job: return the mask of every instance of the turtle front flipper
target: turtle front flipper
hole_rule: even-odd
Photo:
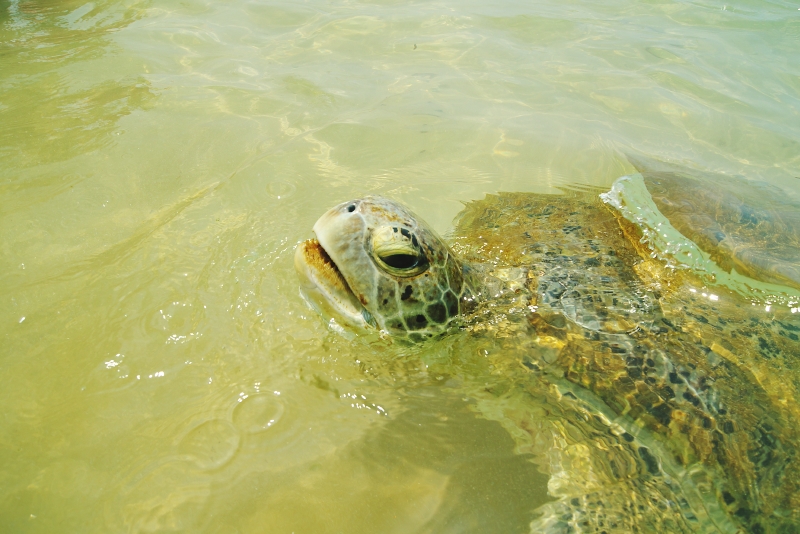
[[[508,372],[514,365],[509,357],[515,350],[505,337],[487,351],[488,364],[496,372],[502,369],[502,376],[515,376],[514,385],[500,384],[470,392],[481,414],[502,424],[514,438],[520,451],[531,452],[539,457],[535,462],[549,473],[548,494],[557,500],[537,507],[530,529],[532,533],[614,532],[727,533],[742,532],[742,528],[723,498],[724,483],[717,469],[694,457],[692,462],[677,458],[661,434],[642,426],[642,421],[622,414],[591,391],[560,375],[562,362],[545,363],[540,357],[546,358],[547,352],[534,349],[523,356],[517,372]]]

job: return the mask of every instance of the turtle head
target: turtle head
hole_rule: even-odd
[[[295,265],[301,277],[306,295],[319,306],[353,326],[380,329],[393,336],[417,342],[436,335],[446,330],[450,321],[461,313],[462,308],[472,297],[465,279],[462,265],[442,239],[419,218],[403,205],[381,197],[366,197],[339,204],[323,215],[314,226],[315,238],[299,244],[295,253]]]

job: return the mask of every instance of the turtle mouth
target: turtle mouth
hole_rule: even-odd
[[[303,282],[303,291],[304,295],[310,303],[333,315],[338,315],[349,324],[362,327],[374,326],[374,321],[369,313],[363,306],[353,291],[339,268],[328,253],[315,237],[300,243],[296,248],[294,262],[297,270]]]
[[[346,280],[337,265],[315,237],[298,245],[298,254],[300,254],[305,265],[313,269],[328,285],[333,287],[340,291],[353,294]]]

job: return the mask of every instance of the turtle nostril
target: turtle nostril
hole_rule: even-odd
[[[355,204],[350,204],[352,205],[347,206],[347,211],[351,213],[355,211],[356,207]]]

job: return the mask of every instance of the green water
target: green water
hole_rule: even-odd
[[[329,205],[370,192],[402,200],[444,233],[464,202],[497,191],[555,192],[562,185],[610,187],[615,178],[633,171],[624,154],[674,161],[684,166],[768,182],[796,195],[800,189],[800,11],[796,2],[553,1],[536,3],[412,2],[142,2],[0,1],[0,529],[4,532],[207,532],[211,533],[526,532],[534,508],[546,502],[549,476],[534,450],[521,450],[508,431],[426,369],[426,354],[403,357],[332,332],[300,298],[292,261],[293,249]],[[379,358],[388,352],[398,359],[389,367]]]

